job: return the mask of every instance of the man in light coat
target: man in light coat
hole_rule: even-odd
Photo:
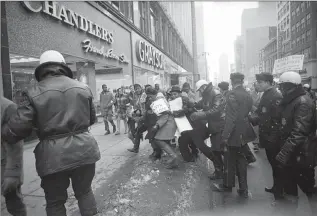
[[[67,191],[71,180],[76,199],[78,200],[79,209],[82,216],[91,216],[97,214],[97,206],[91,186],[95,173],[95,164],[100,158],[100,154],[98,145],[88,128],[95,123],[96,115],[94,106],[92,93],[86,85],[73,79],[73,73],[66,64],[64,58],[58,51],[50,50],[43,53],[40,58],[40,64],[35,71],[35,76],[39,85],[22,93],[23,99],[15,115],[11,117],[7,124],[2,128],[1,135],[2,139],[10,145],[14,144],[30,135],[34,126],[38,128],[37,134],[40,140],[34,151],[36,162],[37,173],[41,178],[41,186],[44,190],[46,202],[46,210],[47,216],[66,216],[66,211],[65,204],[68,198]]]
[[[8,211],[11,215],[18,216],[26,216],[27,214],[26,209],[21,192],[21,186],[23,183],[23,141],[20,141],[10,146],[6,141],[1,141],[1,181],[2,189],[1,187],[2,194],[5,198],[6,206]],[[9,100],[1,96],[1,127],[3,127],[9,120],[11,116],[15,114],[17,108],[16,104]]]

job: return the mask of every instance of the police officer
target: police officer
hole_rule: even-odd
[[[28,90],[23,93],[23,100],[16,112],[4,126],[1,131],[1,138],[8,143],[12,145],[18,141],[28,137],[31,133],[34,126],[38,127],[38,136],[40,140],[34,151],[36,162],[37,173],[41,178],[41,186],[44,190],[46,202],[46,210],[47,216],[66,216],[66,211],[65,204],[68,198],[67,191],[71,180],[76,199],[78,200],[79,209],[82,216],[91,216],[97,214],[97,206],[91,186],[95,173],[95,164],[100,158],[100,154],[98,144],[88,129],[91,125],[95,123],[96,115],[93,100],[93,96],[88,86],[73,79],[73,74],[71,70],[67,65],[63,56],[58,51],[50,50],[43,53],[40,58],[40,64],[35,71],[35,76],[38,82],[38,86]]]
[[[256,75],[257,84],[257,88],[259,92],[263,92],[263,94],[254,115],[250,116],[250,119],[253,125],[259,125],[259,137],[260,145],[265,148],[267,157],[270,164],[272,168],[273,178],[273,188],[265,188],[266,192],[274,193],[276,199],[282,197],[282,184],[281,171],[277,165],[275,158],[280,149],[279,134],[280,124],[280,114],[278,108],[280,102],[283,96],[273,86],[273,75],[269,73],[262,73]]]
[[[200,121],[206,121],[205,124],[208,123],[208,128],[210,135],[211,149],[205,143],[197,142],[203,146],[197,146],[202,152],[206,157],[212,160],[215,168],[215,172],[209,177],[212,179],[218,179],[222,178],[223,174],[223,161],[222,157],[223,147],[221,140],[221,134],[223,130],[225,117],[224,114],[225,100],[220,91],[214,88],[211,82],[208,84],[205,80],[201,80],[196,83],[196,87],[197,91],[199,91],[202,98],[196,105],[197,110],[202,109],[202,111],[192,113],[190,117],[193,122]]]
[[[239,179],[239,187],[238,194],[246,198],[248,196],[247,173],[247,161],[243,152],[243,146],[254,139],[255,135],[248,120],[248,114],[251,110],[252,106],[252,99],[250,95],[243,87],[244,74],[238,73],[232,73],[230,76],[233,90],[228,93],[225,116],[225,125],[222,137],[223,144],[226,146],[225,151],[225,169],[223,183],[221,184],[215,184],[215,191],[224,192],[231,192],[233,187],[235,186],[235,175],[237,171],[238,181]]]
[[[316,208],[316,203],[313,203],[314,193],[314,187],[315,181],[314,177],[315,157],[316,140],[314,139],[316,132],[316,108],[313,101],[306,93],[301,84],[301,76],[296,72],[290,71],[282,74],[280,78],[280,87],[283,97],[280,105],[281,107],[281,138],[282,144],[281,149],[277,154],[276,159],[280,166],[284,168],[284,173],[285,179],[283,183],[286,200],[294,204],[295,209],[298,201],[298,185],[307,196],[313,210],[313,215],[317,215]],[[289,209],[294,210],[294,208]]]

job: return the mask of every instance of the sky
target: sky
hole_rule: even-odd
[[[241,32],[241,17],[243,9],[252,8],[256,8],[259,4],[256,2],[203,2],[204,8],[204,20],[205,24],[204,28],[205,44],[206,53],[207,51],[209,53],[208,64],[210,68],[210,75],[212,78],[214,72],[218,73],[218,64],[219,58],[222,53],[227,53],[229,60],[229,65],[234,62],[234,41]]]

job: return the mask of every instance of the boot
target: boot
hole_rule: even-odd
[[[149,159],[153,161],[160,160],[161,159],[161,155],[160,151],[156,150],[152,151],[154,152],[149,156]]]
[[[139,152],[140,138],[141,137],[136,137],[133,142],[134,142],[134,147],[132,149],[128,149],[128,151],[132,152],[137,153]]]
[[[248,190],[244,190],[238,189],[237,192],[240,197],[244,198],[248,198],[249,197],[249,193]]]
[[[220,171],[216,171],[211,175],[208,177],[212,180],[223,179],[223,172]]]
[[[106,133],[103,135],[107,135],[110,134],[110,130],[106,130]]]
[[[168,160],[166,166],[167,169],[172,169],[178,167],[179,163],[179,161],[177,155],[171,146],[167,143],[163,141],[159,140],[155,140],[154,142],[172,158]]]
[[[113,124],[113,133],[117,132],[116,131],[116,126],[117,125]]]

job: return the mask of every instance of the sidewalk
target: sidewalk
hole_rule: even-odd
[[[94,191],[101,187],[113,173],[126,163],[130,157],[136,156],[125,149],[132,147],[131,141],[123,134],[116,136],[112,134],[105,136],[104,125],[101,123],[97,123],[91,127],[91,132],[98,142],[101,155],[101,159],[97,162],[96,173],[92,186]],[[44,193],[40,185],[41,181],[36,172],[35,165],[35,160],[33,151],[38,141],[36,140],[27,143],[24,147],[24,183],[22,187],[22,193],[23,193],[25,202],[28,208],[28,215],[35,216],[42,216],[46,215],[45,210],[45,204]],[[69,198],[67,203],[69,214],[77,210],[77,202],[74,197],[71,187],[69,189]],[[2,206],[1,215],[5,216],[9,215],[6,210],[3,196],[1,202]]]

